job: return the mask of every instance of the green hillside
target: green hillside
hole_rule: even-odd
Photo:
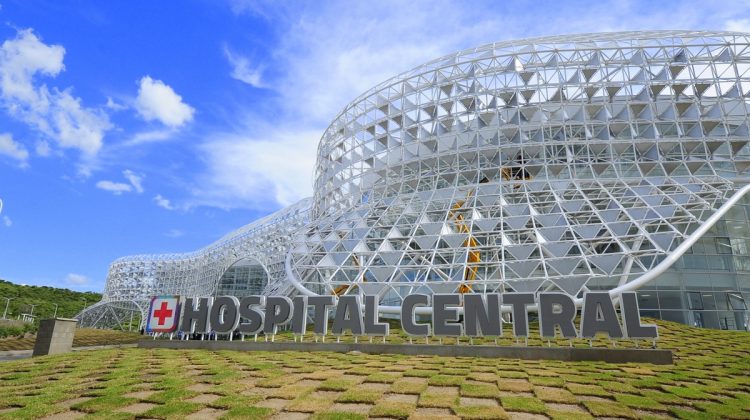
[[[97,302],[101,299],[101,294],[90,292],[78,292],[66,289],[55,288],[46,286],[32,286],[18,285],[0,279],[0,318],[2,317],[6,304],[6,298],[12,298],[9,305],[7,318],[16,319],[21,313],[30,313],[31,305],[35,305],[33,312],[37,319],[50,318],[55,314],[55,304],[59,305],[57,312],[57,317],[73,317],[83,309],[85,305],[90,305]]]

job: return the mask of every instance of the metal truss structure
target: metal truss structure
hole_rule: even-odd
[[[125,257],[117,260],[110,266],[102,300],[78,314],[79,324],[83,326],[125,327],[131,325],[134,313],[139,324],[144,319],[151,296],[158,295],[210,296],[219,291],[221,276],[236,262],[251,259],[264,267],[268,275],[268,281],[262,293],[270,295],[287,295],[292,293],[294,287],[284,280],[284,258],[293,233],[309,223],[309,214],[311,199],[306,199],[256,221],[226,235],[216,242],[196,252],[185,254],[141,255]]]
[[[561,291],[574,296],[591,289],[631,290],[673,261],[688,243],[704,233],[710,217],[734,204],[750,163],[748,108],[750,93],[750,36],[738,33],[657,31],[560,36],[490,44],[437,59],[378,85],[349,104],[324,132],[318,150],[313,198],[257,222],[195,254],[120,259],[111,266],[103,301],[81,315],[89,324],[95,312],[104,318],[114,302],[141,302],[153,294],[212,295],[224,270],[236,259],[250,255],[266,266],[270,279],[265,294],[378,294],[386,312],[395,311],[408,293],[467,293]]]

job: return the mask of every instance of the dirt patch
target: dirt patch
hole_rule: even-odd
[[[567,404],[547,403],[546,405],[550,411],[572,412],[577,413],[584,413],[586,412],[581,406],[573,404]]]
[[[521,412],[509,412],[507,413],[511,420],[546,420],[549,418],[543,415]]]
[[[209,408],[204,409],[199,411],[195,413],[189,415],[185,417],[185,419],[194,420],[219,419],[227,412],[225,410],[221,410]]]
[[[358,414],[367,415],[373,406],[366,404],[354,404],[340,403],[336,403],[330,407],[328,411],[336,411],[353,413]]]
[[[152,409],[157,406],[157,404],[147,403],[137,403],[119,409],[116,411],[120,412],[132,414],[140,414]]]
[[[141,399],[145,399],[156,393],[156,391],[150,390],[143,390],[145,391],[140,391],[126,394],[124,395],[125,397]]]
[[[59,407],[69,408],[70,407],[77,404],[82,403],[91,399],[93,398],[91,397],[80,397],[74,399],[66,400],[56,404]]]
[[[44,417],[43,420],[72,420],[82,418],[86,416],[86,414],[78,411],[68,411],[66,412],[58,413],[50,416]]]
[[[202,394],[195,397],[191,398],[185,401],[192,403],[205,404],[209,404],[215,401],[220,398],[220,396],[215,394]]]
[[[485,398],[480,398],[460,397],[460,405],[465,406],[479,406],[496,407],[500,405],[495,399]]]
[[[261,407],[270,408],[274,409],[279,410],[283,409],[289,402],[289,400],[275,398],[271,398],[260,402],[255,405]]]
[[[436,408],[417,408],[411,415],[409,418],[412,419],[457,419],[460,417],[453,415],[450,409]]]
[[[213,386],[208,384],[202,383],[198,383],[187,388],[187,390],[195,392],[204,393],[214,388],[213,387]]]
[[[418,395],[406,394],[387,394],[384,399],[384,401],[391,402],[403,403],[416,405],[418,400]]]

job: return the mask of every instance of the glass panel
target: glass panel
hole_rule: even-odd
[[[658,309],[658,300],[656,292],[638,291],[637,293],[639,308],[642,309]]]
[[[705,254],[710,255],[714,255],[718,253],[718,252],[714,238],[704,238],[700,241],[703,243],[704,249]]]
[[[744,311],[736,311],[734,313],[737,326],[738,330],[743,330],[747,331],[750,330],[750,312]]]
[[[700,310],[704,309],[702,297],[700,292],[689,292],[687,293],[688,297],[689,308],[695,310]]]
[[[742,256],[743,257],[734,257],[735,269],[737,271],[750,271],[750,259],[746,257]]]
[[[683,324],[687,323],[686,315],[685,311],[665,310],[661,311],[662,319],[670,321],[678,322]]]
[[[690,269],[694,269],[707,270],[707,264],[704,255],[684,255],[683,259],[685,263],[685,268]]]
[[[702,296],[703,303],[704,305],[704,309],[709,310],[717,310],[715,302],[714,295],[713,293],[703,293]]]
[[[731,238],[730,240],[733,254],[738,255],[748,255],[747,243],[745,239],[735,238]]]
[[[660,307],[662,309],[684,309],[683,298],[683,293],[676,291],[658,291]]]
[[[719,254],[731,254],[732,252],[732,247],[729,238],[715,238],[716,243],[716,247]]]
[[[242,297],[261,294],[268,281],[268,276],[266,270],[257,260],[247,258],[239,261],[234,264],[222,275],[217,292],[217,296],[228,295]]]
[[[665,289],[670,290],[679,289],[681,285],[681,276],[677,273],[671,272],[667,272],[658,277],[657,279],[652,282],[652,285],[658,287],[658,289]]]
[[[659,319],[660,315],[659,311],[653,310],[642,310],[641,309],[640,314],[642,318],[654,318]]]
[[[705,275],[701,275],[692,273],[685,273],[683,276],[683,281],[685,288],[696,290],[710,290],[711,288],[710,280]]]
[[[728,299],[729,307],[734,310],[747,310],[747,306],[745,301],[743,297],[737,292],[731,292],[726,294]]]
[[[716,273],[711,275],[710,275],[712,286],[717,289],[722,290],[734,290],[736,287],[736,276],[729,274]]]
[[[730,208],[726,214],[725,217],[726,220],[745,221],[747,220],[747,216],[744,208],[740,206],[735,206]]]
[[[714,295],[715,300],[717,309],[720,310],[728,310],[729,308],[729,304],[728,299],[725,292],[715,292]]]
[[[706,258],[708,265],[709,270],[719,270],[724,271],[729,270],[725,263],[723,256],[707,256]]]
[[[708,328],[719,329],[719,322],[717,312],[713,311],[701,311],[703,322],[703,327]]]
[[[697,311],[695,311],[691,313],[693,318],[693,322],[692,325],[696,327],[704,327],[703,314],[704,313]]]

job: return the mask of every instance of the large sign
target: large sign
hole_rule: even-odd
[[[606,292],[589,292],[584,294],[580,317],[573,298],[565,293],[542,293],[464,294],[407,295],[403,300],[400,319],[402,330],[411,336],[500,336],[504,334],[503,310],[511,310],[512,335],[526,338],[529,334],[529,312],[532,308],[537,313],[542,337],[591,338],[602,332],[612,338],[652,339],[658,336],[656,325],[641,323],[636,295],[632,292],[625,292],[613,298]],[[179,331],[186,334],[204,333],[231,334],[236,332],[246,335],[275,334],[281,326],[287,326],[296,335],[306,334],[308,318],[312,321],[314,334],[323,335],[329,334],[329,315],[333,315],[330,331],[333,335],[384,336],[389,335],[389,324],[379,321],[377,296],[368,296],[347,295],[339,297],[327,296],[298,296],[292,299],[284,296],[252,296],[241,298],[230,296],[185,298],[180,320],[178,297],[157,297],[152,300],[147,330],[154,332],[174,332],[179,319]],[[422,321],[416,314],[418,307],[427,307],[431,316]]]

